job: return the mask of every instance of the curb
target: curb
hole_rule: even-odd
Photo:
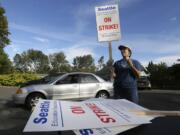
[[[20,87],[14,86],[0,86],[0,88],[18,88]]]
[[[158,93],[171,94],[180,94],[180,90],[150,90],[144,91],[146,90],[142,91],[139,91],[139,93]]]

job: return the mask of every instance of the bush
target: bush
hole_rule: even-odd
[[[0,75],[0,86],[19,86],[28,81],[36,80],[39,79],[38,75],[29,73],[14,73],[12,74]]]

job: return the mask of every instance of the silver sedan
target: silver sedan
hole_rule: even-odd
[[[73,72],[75,73],[67,73],[63,75],[61,75],[53,79],[45,84],[38,84],[26,86],[19,89],[16,92],[13,96],[14,102],[17,104],[25,104],[29,109],[36,105],[40,98],[41,99],[58,99],[56,100],[63,99],[76,99],[80,100],[81,99],[85,99],[93,97],[102,98],[107,98],[112,96],[113,94],[113,85],[111,82],[107,82],[95,74],[89,73]]]

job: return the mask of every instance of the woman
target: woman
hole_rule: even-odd
[[[113,72],[114,82],[114,97],[115,99],[122,98],[129,100],[135,103],[138,103],[138,97],[137,84],[137,80],[140,76],[141,71],[145,70],[144,69],[143,67],[137,60],[131,59],[132,52],[130,48],[126,46],[122,45],[121,45],[117,48],[120,50],[122,57],[122,59],[115,62],[113,66],[114,68]]]

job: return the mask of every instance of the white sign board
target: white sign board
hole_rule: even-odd
[[[74,133],[77,135],[115,135],[121,133],[125,131],[136,127],[140,125],[125,125],[127,126],[112,127],[108,128],[104,128],[88,129],[74,130]],[[120,100],[115,100],[117,101],[113,100],[99,99],[91,99],[88,101],[96,101],[103,100],[104,102],[108,102],[109,107],[110,106],[113,106],[119,108],[118,106],[120,105],[122,109],[128,111],[128,112],[135,111],[144,111],[149,110],[145,108],[131,102],[127,100],[122,99]],[[155,118],[155,116],[151,116],[143,115],[140,117],[143,117],[147,119],[151,120]]]
[[[98,37],[98,41],[108,41],[119,40],[121,36],[120,31],[120,27],[119,14],[118,5],[109,5],[105,6],[95,7],[96,19],[97,29]]]
[[[122,106],[119,104],[113,105],[114,103],[110,106],[110,102],[98,101],[75,102],[66,101],[48,100],[47,100],[40,100],[27,123],[25,127],[24,132],[43,131],[57,131],[72,130],[87,129],[98,128],[115,127],[125,125],[135,125],[139,124],[150,123],[149,119],[140,117],[129,112]],[[114,101],[112,102],[117,102],[118,100]]]

